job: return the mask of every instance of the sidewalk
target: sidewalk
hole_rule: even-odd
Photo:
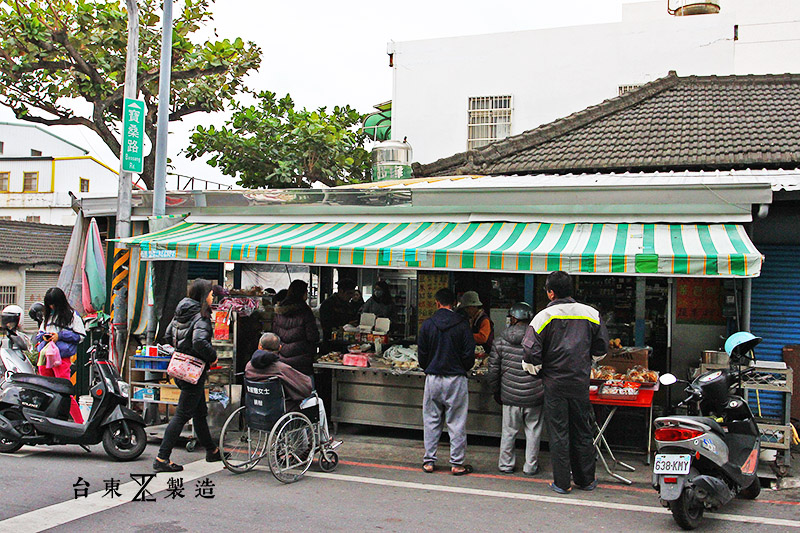
[[[422,432],[341,424],[336,438],[342,440],[343,444],[337,451],[342,461],[370,464],[387,464],[408,467],[419,467],[422,474],[421,459],[423,455]],[[467,450],[467,462],[474,466],[476,473],[502,475],[497,467],[499,439],[469,436]],[[652,489],[652,465],[644,465],[645,454],[615,452],[616,458],[635,468],[634,473],[619,468],[616,472],[633,482],[632,487]],[[792,461],[791,477],[786,479],[788,488],[781,490],[768,490],[762,483],[763,493],[769,493],[769,499],[793,501],[800,501],[800,488],[792,484],[800,480],[800,455],[794,453]],[[552,469],[547,445],[543,444],[539,459],[540,471],[533,479],[552,480]],[[626,485],[610,476],[598,460],[596,471],[597,480],[602,484]],[[439,449],[439,467],[448,466],[449,443],[444,437]],[[517,440],[517,475],[521,476],[524,459],[523,441]]]

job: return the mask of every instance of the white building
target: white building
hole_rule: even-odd
[[[780,73],[800,73],[800,2],[789,0],[719,0],[720,13],[678,17],[668,14],[664,0],[623,5],[621,22],[614,23],[392,43],[387,46],[393,67],[392,139],[402,140],[405,136],[414,148],[414,159],[423,164],[540,126],[621,94],[627,87],[637,86],[664,76],[673,69],[681,76]],[[673,7],[694,2],[687,0],[671,0]]]
[[[79,198],[116,196],[118,185],[118,173],[111,168],[89,155],[88,151],[52,133],[46,129],[32,124],[0,122],[0,219],[36,222],[61,225],[73,225],[75,220],[70,192]]]

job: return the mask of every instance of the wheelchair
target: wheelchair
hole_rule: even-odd
[[[309,468],[315,456],[319,454],[318,465],[323,472],[331,472],[337,467],[339,459],[329,441],[323,442],[323,428],[320,420],[319,407],[320,400],[315,391],[303,402],[313,404],[298,411],[286,412],[284,391],[279,378],[275,377],[262,381],[253,381],[245,379],[243,388],[244,404],[232,413],[223,425],[219,444],[225,468],[234,473],[242,473],[252,470],[263,458],[267,457],[269,468],[275,478],[282,483],[291,483],[300,479]]]

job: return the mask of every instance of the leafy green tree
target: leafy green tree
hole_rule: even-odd
[[[48,125],[82,125],[96,132],[114,153],[120,154],[119,130],[121,123],[127,40],[127,13],[120,0],[0,0],[0,104],[11,108],[18,119]],[[228,39],[203,41],[192,35],[212,20],[210,9],[213,0],[184,0],[181,15],[174,19],[171,96],[169,121],[174,121],[193,113],[218,111],[241,89],[243,76],[260,65],[261,51],[254,43]],[[140,46],[138,69],[138,88],[147,105],[145,132],[151,140],[155,140],[161,31],[160,2],[153,0],[139,0]],[[153,184],[154,156],[153,151],[145,160],[142,178],[149,188]],[[76,100],[90,104],[76,106]],[[78,108],[88,108],[86,113],[79,112]]]
[[[360,127],[363,116],[348,106],[334,107],[331,113],[324,106],[313,111],[296,109],[289,94],[279,100],[273,92],[257,93],[257,104],[246,107],[232,100],[233,115],[222,128],[198,127],[191,136],[190,147],[186,150],[191,160],[212,153],[208,164],[221,170],[224,174],[237,177],[239,185],[249,188],[276,187],[309,187],[317,181],[329,186],[362,181],[366,176],[370,155],[363,147],[366,136]]]

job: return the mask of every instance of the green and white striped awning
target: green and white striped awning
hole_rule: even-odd
[[[463,223],[425,222],[403,223],[330,222],[326,223],[214,224],[184,222],[168,229],[123,240],[126,244],[140,247],[142,259],[169,259],[349,266],[544,273],[559,269],[574,273],[593,273],[631,275],[754,277],[759,275],[762,257],[741,226],[730,224],[701,225],[635,224],[562,224],[497,222]]]

